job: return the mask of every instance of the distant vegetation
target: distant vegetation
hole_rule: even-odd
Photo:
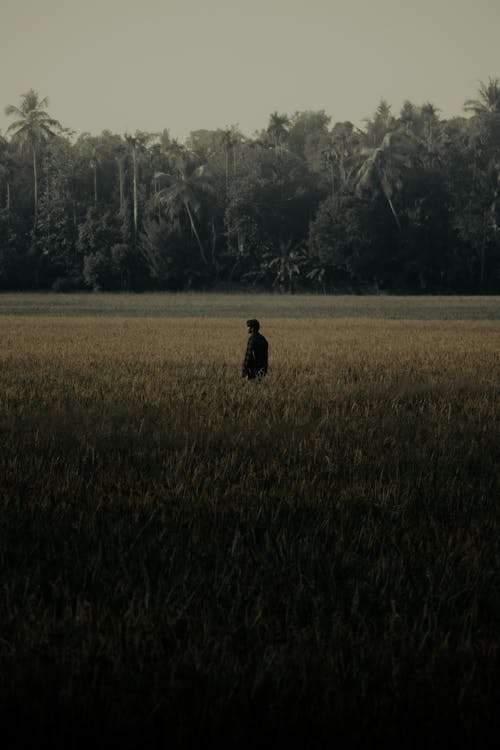
[[[272,349],[268,381],[254,385],[238,378],[246,339],[241,313],[250,301],[237,295],[73,296],[31,296],[22,315],[23,295],[4,295],[0,327],[0,474],[2,478],[0,625],[0,712],[3,739],[13,730],[12,747],[34,738],[53,747],[107,746],[255,748],[293,738],[299,747],[416,747],[483,747],[497,719],[500,696],[498,624],[500,603],[498,428],[500,413],[498,381],[499,329],[496,320],[482,320],[475,301],[399,298],[298,298],[300,315],[289,316],[292,298],[276,297],[254,295],[251,313],[260,316]],[[32,315],[35,304],[47,304],[53,314],[71,308],[72,315]],[[499,319],[499,300],[487,299],[488,317]],[[99,303],[107,316],[91,314]],[[274,306],[274,317],[261,315]]]
[[[385,290],[420,293],[499,293],[500,287],[500,80],[493,78],[479,87],[478,97],[463,105],[470,116],[442,120],[434,104],[415,105],[408,100],[397,115],[384,100],[360,130],[347,121],[333,124],[325,111],[302,111],[290,116],[272,112],[266,129],[248,138],[237,129],[193,131],[183,145],[170,138],[168,132],[120,135],[106,131],[98,136],[85,133],[76,138],[47,113],[48,102],[32,90],[22,96],[19,104],[5,107],[13,122],[0,140],[0,289],[106,290],[223,289],[258,288],[285,291],[362,291]]]

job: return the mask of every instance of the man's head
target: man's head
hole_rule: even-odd
[[[259,331],[260,325],[259,321],[256,319],[249,319],[251,320],[247,320],[246,324],[248,329],[248,334],[252,333],[257,332]]]

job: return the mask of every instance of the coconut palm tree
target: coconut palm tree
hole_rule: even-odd
[[[486,263],[486,250],[489,244],[497,244],[499,234],[498,217],[500,193],[500,78],[489,78],[488,84],[480,83],[479,92],[479,99],[465,101],[464,109],[471,112],[478,118],[479,129],[474,140],[479,147],[474,155],[474,181],[477,185],[477,193],[485,202],[483,210],[482,227],[482,237],[479,254],[480,266],[480,288],[484,288]]]
[[[335,176],[338,176],[338,184],[341,189],[345,189],[352,179],[352,174],[356,167],[359,167],[359,162],[356,158],[356,153],[359,147],[359,134],[354,132],[354,126],[349,121],[336,123],[329,134],[321,151],[321,157],[324,167],[328,170],[331,193],[332,197],[335,193]]]
[[[205,265],[208,265],[207,256],[196,225],[195,218],[201,211],[203,194],[207,195],[213,192],[212,186],[210,182],[204,165],[197,165],[186,152],[177,154],[175,169],[170,173],[159,173],[155,175],[155,179],[168,183],[157,195],[157,201],[166,208],[169,218],[180,227],[180,218],[183,212],[187,215],[192,232],[197,242],[201,257]]]
[[[98,173],[98,167],[101,162],[101,158],[98,149],[95,144],[92,148],[90,156],[89,164],[93,172],[94,199],[94,204],[97,205],[98,201],[98,181],[97,177]]]
[[[414,132],[418,125],[419,119],[419,112],[416,106],[410,101],[406,99],[400,111],[399,120],[405,131],[406,132]]]
[[[0,135],[0,183],[5,183],[5,209],[7,217],[7,224],[10,225],[11,197],[11,183],[14,167],[14,160],[9,148],[9,143]]]
[[[395,129],[396,121],[391,112],[391,105],[382,98],[373,117],[365,120],[366,124],[366,133],[365,137],[368,145],[373,148],[380,144],[385,134]]]
[[[225,193],[226,204],[229,199],[230,183],[230,165],[232,161],[232,170],[233,178],[236,173],[237,165],[237,147],[241,142],[241,136],[235,126],[219,131],[219,142],[224,155]],[[233,230],[229,222],[227,223],[225,237],[226,235],[227,247],[229,254],[232,250],[231,243],[231,239],[233,234]]]
[[[275,112],[270,115],[269,123],[266,131],[272,140],[276,153],[282,154],[284,149],[284,144],[286,140],[290,123],[289,117],[285,114],[279,114]]]
[[[229,184],[230,164],[230,156],[233,155],[233,171],[235,167],[235,148],[239,141],[238,135],[234,128],[227,128],[224,130],[220,131],[219,137],[222,150],[223,150],[225,163],[225,179],[226,193],[227,193]]]
[[[477,116],[482,116],[492,114],[500,114],[500,79],[490,77],[487,84],[480,82],[479,91],[479,99],[467,100],[464,105],[464,109],[471,112]]]
[[[11,133],[13,138],[30,150],[32,156],[34,188],[34,221],[36,225],[38,206],[38,183],[37,150],[40,143],[55,135],[58,130],[62,130],[61,124],[49,116],[45,109],[48,105],[48,97],[40,99],[38,93],[31,88],[27,93],[21,96],[21,103],[19,107],[8,105],[5,109],[6,116],[14,116],[18,118],[7,128],[7,133]]]
[[[422,119],[423,129],[423,138],[427,152],[430,152],[433,147],[435,140],[435,134],[437,130],[439,122],[439,116],[438,114],[439,110],[433,103],[428,101],[423,104],[420,108],[420,114]]]
[[[92,171],[93,177],[94,204],[98,204],[98,166],[101,164],[102,160],[99,147],[99,139],[90,135],[90,133],[86,132],[81,134],[78,143],[82,153],[82,157],[87,161]]]
[[[118,169],[119,189],[119,201],[120,211],[124,210],[125,202],[125,176],[126,172],[127,148],[126,144],[120,140],[115,146],[113,153]]]
[[[141,158],[147,151],[148,145],[157,137],[157,133],[149,133],[137,131],[134,136],[125,135],[125,140],[128,146],[132,158],[133,174],[133,211],[134,235],[137,239],[138,229],[138,193],[139,163]]]
[[[416,149],[415,142],[408,134],[401,130],[386,133],[380,146],[374,149],[365,150],[367,157],[358,171],[356,182],[356,193],[360,196],[381,192],[387,201],[399,231],[401,231],[401,225],[393,201],[394,194],[402,187],[403,171],[411,165],[413,155]]]

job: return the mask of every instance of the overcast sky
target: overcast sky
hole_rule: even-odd
[[[428,100],[440,108],[442,118],[463,114],[463,100],[475,97],[480,80],[500,76],[500,0],[245,0],[0,0],[0,131],[4,133],[10,121],[3,112],[7,104],[18,104],[20,96],[32,87],[49,100],[49,113],[74,131],[98,134],[105,128],[117,133],[167,130],[182,141],[191,130],[223,128],[237,123],[247,136],[266,126],[271,112],[324,109],[335,121],[350,120],[358,125],[375,110],[381,98],[388,100],[396,114],[406,98],[419,105]]]

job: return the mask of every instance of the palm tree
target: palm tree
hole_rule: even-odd
[[[464,109],[471,112],[477,116],[482,116],[492,114],[500,114],[500,79],[488,77],[488,85],[480,81],[479,92],[479,99],[467,100],[464,105]]]
[[[439,118],[438,114],[439,110],[433,103],[428,101],[421,106],[420,113],[422,118],[424,133],[424,140],[427,151],[430,152],[434,142],[434,136],[439,122]]]
[[[83,157],[88,163],[92,171],[93,175],[94,204],[98,204],[98,167],[102,162],[99,146],[99,139],[90,135],[90,133],[86,132],[80,136],[78,143],[82,147]]]
[[[369,146],[376,147],[382,140],[385,134],[395,129],[395,119],[391,113],[391,106],[383,98],[380,102],[374,115],[371,119],[366,119],[366,140]]]
[[[17,140],[20,144],[29,148],[32,154],[34,187],[34,221],[36,225],[38,205],[37,147],[42,142],[55,135],[55,131],[62,129],[61,123],[49,116],[45,109],[48,105],[48,97],[40,100],[38,93],[31,88],[26,94],[22,95],[20,107],[9,105],[4,109],[7,116],[13,116],[17,118],[8,128],[7,133],[12,133],[13,139]]]
[[[236,164],[235,153],[235,148],[239,141],[234,128],[227,128],[220,132],[220,143],[224,153],[225,165],[225,180],[226,192],[227,194],[229,183],[229,174],[230,156],[233,155],[233,172]]]
[[[287,137],[290,123],[289,117],[285,114],[279,114],[275,112],[270,115],[270,118],[266,133],[271,137],[276,153],[281,154],[283,153],[284,143]]]
[[[396,191],[402,187],[402,178],[404,170],[411,165],[411,158],[415,150],[415,142],[403,131],[399,130],[385,134],[380,146],[372,150],[368,150],[368,156],[358,171],[356,183],[356,192],[359,196],[380,191],[387,201],[399,231],[401,231],[401,225],[393,201],[393,197]]]
[[[354,131],[354,126],[349,121],[336,123],[329,134],[324,147],[321,151],[321,157],[324,165],[328,170],[332,197],[335,192],[335,175],[338,175],[340,188],[346,188],[352,176],[352,164],[354,160],[354,155],[359,145],[359,137]]]
[[[97,205],[98,201],[98,190],[97,171],[98,167],[101,162],[101,157],[95,144],[92,149],[89,162],[90,166],[93,171],[94,198],[94,204]]]
[[[480,263],[480,289],[484,287],[486,263],[486,250],[488,245],[492,240],[494,245],[498,240],[499,229],[497,220],[500,189],[500,79],[490,77],[487,85],[480,81],[479,94],[479,99],[465,101],[464,109],[479,118],[480,127],[478,140],[479,148],[475,155],[474,174],[474,180],[478,185],[478,192],[486,201],[482,222],[482,238],[479,255]]]
[[[403,105],[400,111],[399,120],[406,132],[414,132],[419,120],[419,111],[411,101],[406,100]]]
[[[10,225],[10,213],[11,205],[10,190],[12,177],[14,166],[14,161],[9,149],[9,143],[0,135],[0,179],[5,182],[5,208],[7,216],[7,224]]]
[[[157,134],[152,134],[136,131],[134,136],[125,135],[125,139],[129,147],[132,158],[133,172],[133,210],[134,232],[134,236],[137,237],[138,229],[138,168],[141,155],[145,153],[148,145],[150,141],[157,137]]]
[[[207,257],[195,223],[195,217],[200,213],[202,205],[201,196],[214,192],[207,175],[204,165],[198,165],[190,159],[188,154],[183,152],[182,156],[177,155],[175,168],[172,173],[160,173],[155,175],[155,179],[167,181],[167,185],[157,195],[158,202],[166,207],[168,215],[175,224],[180,225],[180,217],[184,211],[188,218],[192,232],[197,242],[201,257],[205,265],[208,265]]]
[[[220,144],[224,154],[225,174],[225,196],[226,206],[229,199],[230,179],[230,163],[232,155],[232,160],[233,178],[236,172],[237,163],[236,148],[241,141],[241,137],[234,125],[233,127],[220,131],[219,137],[220,139]],[[231,244],[231,239],[233,232],[231,225],[227,223],[227,230],[225,234],[227,243],[227,248],[230,254],[232,249]]]
[[[487,201],[483,217],[483,235],[480,252],[480,287],[483,288],[485,277],[485,256],[489,238],[497,241],[499,229],[497,225],[497,215],[500,190],[500,79],[489,77],[487,84],[480,82],[478,99],[465,101],[464,109],[478,118],[479,128],[475,135],[479,148],[475,154],[474,178],[478,183],[478,191]]]
[[[124,142],[119,142],[115,147],[113,153],[118,168],[119,190],[119,201],[120,211],[124,210],[125,200],[125,176],[126,168],[127,148]]]

